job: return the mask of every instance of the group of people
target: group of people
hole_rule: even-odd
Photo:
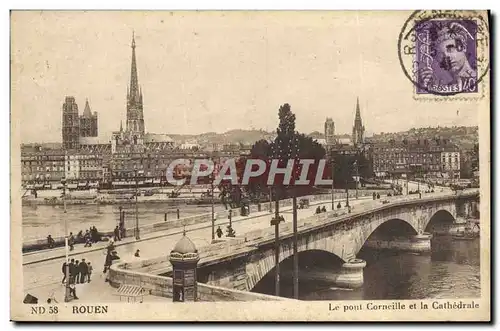
[[[227,235],[227,237],[235,237],[236,234],[233,228],[229,225],[228,225],[226,229]],[[223,234],[223,231],[219,225],[216,231],[216,233],[218,238],[221,238]]]
[[[125,237],[125,228],[123,223],[121,222],[120,221],[120,225],[115,227],[114,231],[113,232],[114,241],[121,241],[121,239]]]
[[[101,236],[95,226],[91,226],[84,234],[81,229],[75,237],[71,231],[68,238],[68,244],[71,251],[74,250],[74,245],[77,243],[85,243],[84,247],[91,247],[93,243],[97,243],[101,240]],[[50,233],[47,237],[47,247],[50,249],[55,247],[56,243]]]
[[[316,214],[318,214],[322,213],[327,212],[326,207],[324,206],[320,207],[319,205],[316,209]]]
[[[82,241],[85,243],[84,247],[91,247],[93,243],[97,243],[101,240],[101,236],[99,232],[95,226],[91,226],[88,230],[86,230],[84,235],[83,232],[84,231],[80,231],[77,236],[80,240],[78,241]]]
[[[62,265],[62,269],[61,270],[63,274],[62,284],[69,283],[70,291],[70,295],[72,295],[74,299],[78,299],[76,293],[76,289],[75,284],[90,283],[93,267],[90,262],[86,262],[84,257],[81,261],[73,259],[72,258],[69,264],[65,261]],[[69,275],[67,274],[69,270]]]

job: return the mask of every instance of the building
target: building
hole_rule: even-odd
[[[55,150],[40,150],[32,152],[28,152],[22,153],[21,160],[21,174],[23,183],[43,183],[58,182],[65,177],[65,151],[61,149],[57,149]]]
[[[413,178],[436,177],[449,177],[451,173],[456,179],[460,172],[460,154],[458,148],[454,145],[450,144],[445,140],[435,139],[431,140],[427,139],[420,139],[409,141],[405,139],[402,141],[389,140],[389,142],[375,143],[372,147],[372,159],[374,172],[377,177],[394,178],[399,178],[408,176]]]
[[[128,88],[127,93],[127,111],[126,132],[129,132],[134,135],[134,139],[140,138],[145,132],[143,110],[143,99],[142,90],[139,85],[136,61],[136,56],[135,49],[136,47],[134,34],[133,33],[131,46],[132,50],[131,75],[129,90]]]
[[[89,103],[87,98],[83,114],[80,117],[80,137],[98,137],[98,119],[97,112],[92,113],[90,107]]]
[[[84,137],[98,137],[98,117],[97,112],[92,113],[87,99],[83,113],[80,117],[78,110],[78,106],[73,96],[67,96],[63,105],[62,137],[63,143],[63,149],[68,150],[76,150],[80,149],[81,141]]]
[[[443,146],[441,153],[441,169],[443,173],[443,177],[452,178],[456,179],[460,178],[461,163],[460,162],[460,152],[456,146],[451,144],[446,144],[448,145]]]
[[[79,126],[80,124],[78,112],[78,106],[75,101],[75,98],[71,96],[67,96],[63,105],[62,129],[62,133],[63,149],[79,149],[79,141],[80,131]]]
[[[354,124],[352,132],[352,141],[355,146],[357,146],[363,144],[364,142],[365,127],[363,126],[360,113],[359,100],[357,97],[356,110]]]
[[[326,146],[329,147],[333,146],[336,142],[335,137],[335,124],[332,118],[326,118],[325,124],[324,127],[324,135],[326,143]]]

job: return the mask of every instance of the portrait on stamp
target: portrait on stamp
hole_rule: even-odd
[[[417,93],[422,94],[437,92],[442,93],[474,93],[478,91],[477,81],[478,77],[477,70],[477,63],[476,40],[477,25],[475,20],[427,20],[419,22],[415,25],[416,43],[415,65],[419,66],[415,73],[418,84]]]

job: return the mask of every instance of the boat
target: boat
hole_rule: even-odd
[[[477,236],[471,233],[461,232],[459,233],[453,234],[452,237],[453,240],[473,240],[477,238]]]
[[[473,240],[479,237],[479,232],[476,232],[472,230],[473,229],[467,227],[465,230],[466,231],[460,231],[454,234],[452,234],[452,239],[455,240]]]

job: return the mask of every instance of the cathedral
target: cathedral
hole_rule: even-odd
[[[112,153],[119,152],[123,152],[127,153],[132,152],[143,152],[144,150],[145,127],[144,123],[143,106],[143,97],[140,85],[139,87],[136,57],[136,50],[135,38],[133,34],[131,43],[132,52],[130,84],[127,88],[126,126],[124,131],[121,121],[120,124],[120,130],[112,133],[111,146]]]
[[[354,124],[352,132],[352,141],[354,145],[355,146],[363,145],[364,141],[365,128],[362,123],[359,104],[359,98],[357,98],[356,109]]]
[[[87,98],[83,114],[79,116],[78,106],[73,96],[67,96],[63,105],[62,134],[63,148],[66,150],[76,150],[80,148],[80,139],[83,137],[98,137],[98,117],[97,112],[92,113]]]
[[[62,132],[63,144],[63,149],[68,150],[80,150],[98,153],[117,153],[126,154],[133,153],[156,152],[169,151],[173,146],[173,141],[167,134],[162,134],[146,133],[143,109],[143,98],[142,89],[139,84],[136,55],[136,46],[135,37],[133,33],[131,45],[132,53],[130,75],[130,79],[127,89],[126,117],[125,128],[123,128],[123,122],[120,120],[120,129],[111,133],[111,138],[109,135],[103,139],[98,137],[97,112],[92,112],[87,99],[83,113],[80,117],[78,111],[78,106],[73,96],[67,96],[63,105],[63,128]]]

